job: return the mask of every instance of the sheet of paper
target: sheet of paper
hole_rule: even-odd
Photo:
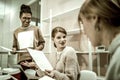
[[[7,48],[3,46],[0,46],[0,48],[1,48],[7,51],[11,51],[12,53],[12,49]],[[20,51],[16,51],[14,52],[24,53],[22,52],[27,52],[27,50],[21,50]]]
[[[38,80],[56,80],[48,76],[44,76]]]
[[[49,70],[53,70],[53,68],[51,64],[49,62],[47,58],[43,52],[41,51],[31,49],[27,48],[28,52],[29,52],[33,59],[41,70],[44,71],[45,71],[45,69]]]
[[[33,47],[34,33],[33,31],[27,31],[25,32],[20,32],[18,35],[18,40],[20,48],[21,49],[28,48],[29,47]]]
[[[0,46],[1,48],[7,51],[11,51],[13,50],[2,46]]]

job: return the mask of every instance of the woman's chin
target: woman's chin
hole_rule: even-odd
[[[62,45],[61,48],[65,48],[66,46],[67,45]]]

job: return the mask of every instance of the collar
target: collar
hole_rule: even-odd
[[[31,26],[30,25],[27,27],[21,27],[21,29],[26,30],[30,28]]]

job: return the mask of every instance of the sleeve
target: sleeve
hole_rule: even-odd
[[[114,55],[113,55],[111,60],[107,71],[106,78],[105,80],[120,80],[120,61],[119,63],[120,59],[119,57],[120,55],[120,48],[119,48],[115,51]]]
[[[41,50],[45,47],[44,46],[45,41],[39,28],[37,27],[35,27],[35,40],[34,45],[35,49],[40,50]]]
[[[17,39],[15,35],[15,31],[13,34],[13,46],[11,47],[18,49],[17,43]]]
[[[53,71],[55,78],[55,79],[60,80],[77,80],[79,72],[80,72],[78,68],[79,68],[78,65],[76,53],[74,51],[70,51],[72,52],[68,52],[70,53],[66,55],[65,64],[65,69],[64,73],[60,73],[59,71],[55,70]]]
[[[43,37],[40,29],[38,27],[37,29],[37,35],[36,33],[37,37],[36,38],[38,42],[37,46],[42,45],[40,44],[45,43],[45,41]]]

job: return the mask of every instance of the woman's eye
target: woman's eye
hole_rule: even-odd
[[[60,39],[62,37],[57,37],[57,39]]]
[[[66,36],[63,36],[63,38],[66,38]]]

